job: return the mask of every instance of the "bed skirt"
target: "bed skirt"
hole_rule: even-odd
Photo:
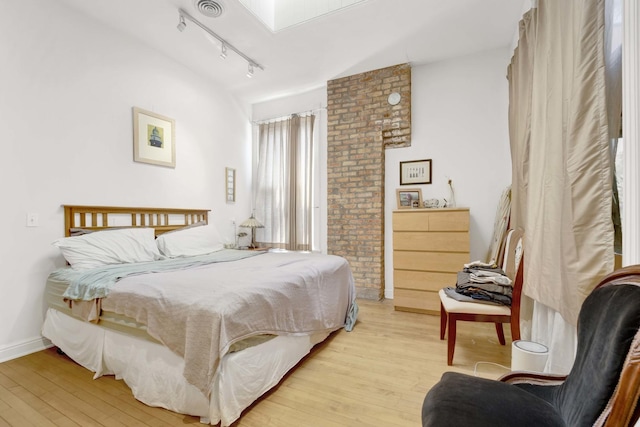
[[[183,378],[184,359],[161,344],[77,319],[49,307],[41,333],[77,363],[95,373],[94,378],[104,375],[115,375],[116,379],[122,379],[130,388],[136,399],[150,406],[160,407],[182,414],[200,417],[201,423],[228,426],[240,417],[241,412],[267,391],[279,383],[283,376],[308,354],[312,347],[326,338],[329,333],[322,333],[309,336],[279,336],[263,343],[234,353],[229,353],[222,358],[218,372],[214,378],[211,394],[209,398]]]

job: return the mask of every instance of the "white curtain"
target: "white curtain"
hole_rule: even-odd
[[[612,219],[614,224],[615,238],[615,253],[622,254],[622,238],[621,207],[620,202],[622,198],[618,190],[619,184],[616,177],[621,174],[616,171],[616,158],[622,123],[622,36],[622,0],[606,0],[605,15],[605,53],[606,89],[611,157],[613,204]]]
[[[314,174],[313,149],[313,129],[316,115],[293,115],[289,118],[259,124],[258,135],[259,146],[256,199],[255,204],[256,216],[265,226],[259,241],[269,246],[293,250],[311,250],[313,235],[313,178]]]
[[[512,195],[512,226],[522,226],[525,230],[525,264],[524,293],[534,300],[531,339],[551,347],[546,371],[569,372],[575,352],[575,325],[582,302],[601,278],[613,270],[612,188],[605,72],[605,0],[538,0],[538,7],[526,13],[520,27],[520,39],[509,69],[510,97],[510,130],[513,170]]]

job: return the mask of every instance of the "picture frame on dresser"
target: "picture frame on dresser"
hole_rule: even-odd
[[[416,207],[421,207],[423,203],[421,189],[419,188],[409,188],[405,189],[396,189],[397,199],[397,209],[410,209]]]
[[[136,107],[133,107],[133,135],[134,161],[173,168],[176,166],[175,147],[175,120],[159,114]]]
[[[402,161],[400,163],[400,185],[430,184],[432,183],[432,159],[422,159],[424,160]]]

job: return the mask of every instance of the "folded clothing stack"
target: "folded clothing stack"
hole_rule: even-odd
[[[512,299],[512,281],[506,275],[502,269],[498,268],[493,264],[475,262],[470,264],[465,264],[465,268],[457,274],[457,282],[455,288],[449,287],[445,289],[445,293],[450,297],[460,301],[469,301],[503,305],[510,306]]]

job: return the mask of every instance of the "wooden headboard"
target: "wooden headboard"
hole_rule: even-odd
[[[75,205],[63,205],[65,221],[65,236],[70,236],[72,228],[79,228],[97,231],[117,227],[151,227],[155,229],[156,236],[166,232],[181,228],[202,221],[208,224],[208,214],[209,210],[201,209],[148,208],[142,207],[81,206]]]

